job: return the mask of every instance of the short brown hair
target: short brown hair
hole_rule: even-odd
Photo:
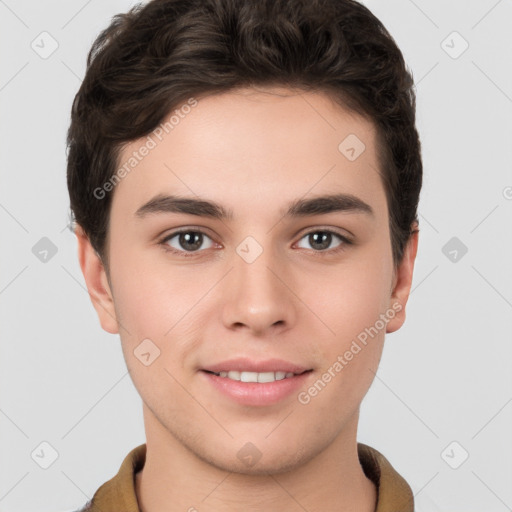
[[[88,55],[86,75],[72,105],[71,122],[67,137],[68,150],[67,179],[71,211],[75,222],[82,227],[99,256],[107,263],[106,244],[113,190],[100,199],[93,193],[115,174],[120,151],[126,143],[147,135],[159,125],[167,114],[190,98],[225,92],[241,87],[276,85],[326,93],[344,107],[371,120],[376,127],[380,170],[386,192],[394,263],[399,264],[416,218],[422,179],[422,163],[419,137],[415,125],[415,96],[413,79],[395,42],[383,25],[366,7],[352,0],[153,0],[146,4],[138,4],[127,13],[114,16],[109,26],[98,35]]]

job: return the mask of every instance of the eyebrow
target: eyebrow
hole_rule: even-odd
[[[143,218],[150,214],[173,213],[181,213],[221,220],[232,220],[234,216],[232,211],[213,201],[197,198],[158,194],[140,207],[135,213],[136,217]],[[354,195],[342,193],[318,196],[308,199],[298,199],[289,204],[282,213],[284,218],[312,216],[337,212],[362,213],[373,216],[374,212],[370,205]]]

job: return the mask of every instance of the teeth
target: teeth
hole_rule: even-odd
[[[278,372],[260,372],[262,373],[255,372],[241,371],[243,372],[235,371],[230,371],[228,372],[221,372],[217,375],[234,380],[244,382],[264,383],[273,382],[277,380],[284,380],[282,379],[293,377],[295,374],[292,372],[276,371]]]

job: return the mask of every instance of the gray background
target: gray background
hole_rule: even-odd
[[[381,19],[399,44],[416,81],[418,125],[423,147],[425,175],[420,207],[420,245],[406,325],[398,332],[388,336],[379,372],[362,406],[359,440],[380,450],[413,487],[418,511],[500,512],[512,509],[512,350],[511,346],[512,308],[512,138],[512,2],[505,0],[454,1],[368,0],[363,2]],[[70,511],[84,504],[101,484],[113,476],[129,450],[145,441],[140,399],[126,371],[118,337],[102,331],[86,291],[76,254],[76,241],[69,229],[65,142],[71,103],[84,74],[86,54],[94,39],[115,14],[135,4],[126,0],[19,1],[0,0],[0,221],[2,232],[0,291],[1,359],[0,456],[0,512]],[[40,261],[48,244],[47,237],[56,248]],[[46,469],[40,467],[51,463],[54,449],[59,457]]]

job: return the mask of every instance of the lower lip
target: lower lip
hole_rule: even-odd
[[[258,406],[262,406],[271,405],[277,403],[302,387],[305,381],[313,371],[308,371],[296,376],[266,383],[243,382],[230,379],[226,377],[221,377],[205,371],[200,371],[215,388],[241,405]]]

